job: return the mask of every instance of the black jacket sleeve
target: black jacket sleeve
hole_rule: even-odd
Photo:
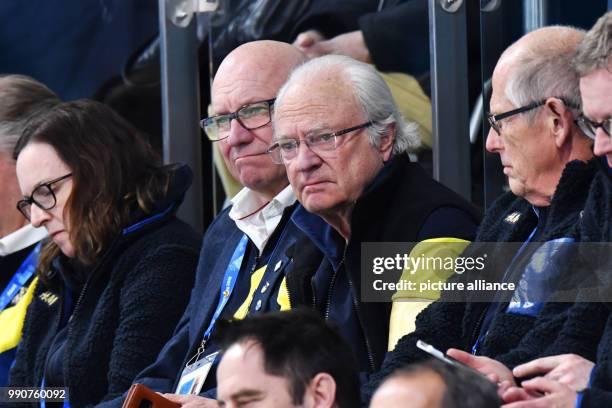
[[[598,343],[601,337],[608,312],[607,308],[602,303],[577,303],[573,304],[555,302],[547,303],[533,327],[517,346],[507,353],[495,356],[495,359],[501,362],[510,368],[514,367],[540,357],[571,353],[578,355],[595,362]]]
[[[369,13],[359,17],[359,28],[362,32],[372,60],[378,69],[385,72],[403,72],[416,76],[421,75],[429,70],[429,41],[428,4],[426,0],[410,0],[398,5],[386,8],[377,13]]]
[[[373,13],[377,10],[378,0],[311,0],[308,8],[306,12],[297,23],[291,35],[291,41],[295,40],[298,34],[304,31],[311,30],[316,30],[322,33],[328,39],[338,35],[359,29],[358,21],[359,17],[367,13]]]
[[[577,408],[593,408],[608,407],[612,406],[612,392],[598,389],[594,388],[589,388],[584,390],[582,400],[580,404]]]
[[[612,406],[612,392],[611,388],[612,380],[612,318],[608,318],[605,330],[600,342],[596,361],[597,363],[592,372],[589,387],[584,391],[581,407],[605,407]]]

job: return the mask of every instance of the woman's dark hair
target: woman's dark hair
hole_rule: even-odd
[[[51,145],[65,164],[72,170],[73,189],[64,209],[64,218],[70,222],[69,235],[75,250],[75,259],[86,265],[93,263],[127,224],[135,211],[139,208],[146,213],[151,212],[153,203],[167,192],[169,180],[168,170],[160,166],[160,158],[137,130],[109,107],[91,100],[79,100],[59,104],[34,117],[27,123],[14,151],[14,159],[30,143],[45,143]],[[42,249],[37,272],[44,277],[53,258],[59,255],[59,247],[51,242]]]

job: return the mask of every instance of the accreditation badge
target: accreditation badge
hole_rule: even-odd
[[[198,395],[200,392],[204,384],[208,374],[219,352],[219,351],[208,355],[185,367],[183,371],[178,385],[175,392],[177,394],[184,394]]]

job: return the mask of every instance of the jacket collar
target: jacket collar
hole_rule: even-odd
[[[170,165],[168,169],[171,173],[169,185],[166,195],[154,204],[151,213],[146,213],[139,208],[134,211],[130,225],[123,228],[122,233],[124,237],[130,236],[142,230],[153,228],[174,215],[182,202],[185,194],[191,185],[193,178],[193,174],[189,166],[182,164]]]
[[[328,224],[319,216],[309,212],[300,204],[297,208],[292,216],[292,220],[300,230],[305,233],[330,262],[336,271],[341,261],[346,242],[336,230]],[[369,202],[380,197],[381,191],[393,188],[392,183],[389,182],[397,171],[396,169],[409,163],[409,159],[407,155],[402,154],[395,157],[386,163],[366,189],[355,205],[351,221],[351,235],[353,236],[355,230],[354,227],[360,217],[357,213],[359,208],[367,208]],[[371,218],[378,216],[371,213],[368,217],[370,223],[375,222]]]
[[[170,165],[169,169],[171,173],[169,185],[166,195],[153,205],[153,212],[146,214],[139,208],[133,212],[132,221],[128,226],[124,227],[119,235],[111,242],[109,246],[96,262],[91,266],[84,266],[61,255],[52,260],[52,267],[48,279],[52,279],[58,271],[65,281],[66,270],[76,271],[76,275],[84,274],[89,275],[100,267],[106,262],[112,260],[112,254],[119,248],[135,239],[145,232],[155,228],[174,216],[183,199],[185,193],[191,184],[193,174],[188,165]],[[82,276],[76,276],[76,285],[81,281],[85,281],[89,276],[84,280]]]
[[[545,228],[549,236],[553,237],[560,234],[567,235],[567,231],[571,230],[572,224],[576,223],[578,217],[584,206],[592,180],[596,173],[597,169],[596,158],[586,162],[576,160],[568,163],[564,169],[549,207]]]

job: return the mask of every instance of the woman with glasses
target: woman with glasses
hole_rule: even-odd
[[[199,252],[199,239],[190,227],[176,219],[175,214],[191,181],[191,171],[185,166],[161,166],[158,157],[137,131],[109,108],[96,102],[86,100],[60,104],[39,115],[28,123],[15,149],[19,185],[24,197],[16,207],[35,227],[46,227],[50,238],[41,251],[37,271],[40,281],[24,323],[23,337],[9,381],[12,386],[46,387],[64,387],[69,389],[69,404],[74,407],[94,405],[125,392],[137,374],[154,360],[174,329],[188,301]]]

